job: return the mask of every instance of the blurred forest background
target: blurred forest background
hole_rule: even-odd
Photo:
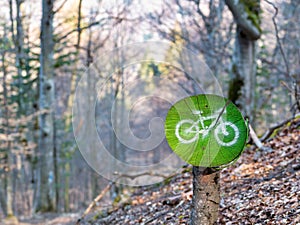
[[[233,16],[234,9],[229,7],[232,1],[212,0],[181,0],[159,1],[125,0],[115,1],[93,0],[89,1],[73,0],[2,0],[0,4],[0,84],[0,191],[1,219],[7,215],[27,216],[34,212],[76,212],[85,208],[108,182],[89,167],[78,150],[72,130],[72,106],[76,85],[80,78],[94,61],[97,53],[106,52],[130,43],[155,40],[169,41],[178,48],[188,48],[198,55],[206,62],[221,85],[225,96],[234,101],[249,118],[251,124],[259,135],[263,134],[268,128],[296,114],[299,109],[300,62],[300,5],[298,0],[283,1],[279,0],[270,1],[264,0],[259,1],[243,0],[244,10],[252,24],[252,35],[242,33]],[[106,90],[103,100],[114,97],[123,90],[123,77],[134,73],[136,77],[146,80],[160,74],[167,74],[178,83],[188,83],[187,90],[193,86],[185,75],[156,62],[146,62],[142,66],[126,71],[120,70],[110,80],[110,89]],[[124,158],[121,147],[109,128],[109,123],[100,125],[107,144],[113,155]],[[162,157],[158,151],[145,158],[155,163]],[[239,60],[247,60],[251,68],[248,72],[239,67]],[[96,113],[109,121],[110,111],[102,109]],[[154,115],[162,115],[155,106],[163,104],[158,100],[151,105]],[[119,187],[114,187],[111,192],[111,198],[115,198]]]

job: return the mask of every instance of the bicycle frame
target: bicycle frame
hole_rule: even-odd
[[[221,109],[217,111],[216,110],[215,114],[208,116],[200,116],[204,113],[202,111],[196,110],[193,111],[193,114],[198,115],[199,115],[199,119],[186,131],[192,133],[197,133],[193,131],[192,130],[192,129],[200,123],[202,127],[203,130],[199,130],[198,134],[199,133],[200,135],[200,133],[205,137],[209,132],[216,124],[218,121],[221,125],[222,124],[224,123],[221,115],[219,114],[222,113],[222,109]],[[219,119],[217,122],[216,120],[211,123],[210,126],[206,126],[205,128],[204,121],[205,121],[213,119],[217,119],[218,117]],[[226,113],[226,109],[225,109],[223,113]]]

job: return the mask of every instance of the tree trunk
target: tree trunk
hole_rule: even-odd
[[[7,154],[6,152],[5,179],[5,191],[6,199],[5,204],[3,207],[7,216],[6,221],[5,219],[5,224],[17,224],[18,222],[17,218],[14,216],[13,207],[13,171],[12,173],[13,165],[12,144],[12,140],[9,140],[10,132],[9,116],[8,95],[7,91],[8,92],[6,83],[7,77],[7,68],[5,64],[5,50],[2,54],[2,59],[3,81],[3,98],[4,106],[5,126],[4,124],[5,130],[5,134],[7,139],[6,142],[6,148]]]
[[[256,41],[261,37],[260,22],[260,0],[239,1],[233,0],[226,0],[225,2],[232,13],[235,19],[237,26],[236,32],[235,49],[233,57],[232,74],[232,78],[229,89],[229,99],[233,101],[250,120],[253,120],[254,116],[254,103],[256,79]]]
[[[23,86],[22,71],[24,66],[24,62],[23,57],[24,59],[24,54],[23,50],[24,48],[23,44],[24,42],[22,21],[21,8],[23,3],[24,2],[20,0],[16,0],[17,14],[16,13],[17,29],[17,34],[15,42],[16,56],[16,63],[18,78],[18,104],[19,106],[18,113],[20,117],[20,114],[24,113],[23,106]]]
[[[233,57],[233,63],[232,74],[233,78],[230,85],[229,97],[242,111],[244,115],[250,117],[248,118],[253,118],[254,112],[255,84],[256,86],[256,56],[255,52],[256,41],[251,40],[246,37],[240,27],[238,26],[236,31],[235,50]]]
[[[65,180],[64,185],[64,210],[65,212],[69,212],[70,210],[70,198],[69,194],[70,188],[70,175],[71,171],[69,159],[67,159],[67,161],[64,166],[65,172],[64,176]]]
[[[39,85],[39,110],[48,110],[39,116],[39,127],[40,131],[39,136],[39,160],[37,192],[36,196],[35,211],[47,212],[55,210],[55,203],[54,166],[53,156],[54,152],[54,129],[53,114],[55,99],[55,88],[54,77],[53,56],[54,49],[53,36],[53,6],[54,0],[42,0],[42,7],[43,9],[41,27],[41,47],[40,62]]]
[[[76,46],[76,51],[75,60],[74,58],[75,64],[71,75],[70,88],[70,93],[68,99],[67,107],[65,115],[65,131],[68,132],[70,131],[72,114],[72,106],[74,99],[75,92],[76,86],[77,77],[78,73],[78,63],[80,51],[81,39],[81,32],[82,34],[81,26],[82,14],[81,16],[82,0],[79,0],[78,13],[77,28],[78,32]]]
[[[191,216],[191,225],[210,225],[217,224],[219,205],[220,199],[219,172],[214,169],[210,168],[195,167],[194,165],[193,170],[193,194]]]
[[[76,53],[74,61],[75,61],[75,65],[74,65],[71,77],[70,86],[70,93],[68,99],[67,107],[65,115],[65,134],[70,135],[71,126],[72,110],[72,105],[74,100],[78,70],[78,63],[80,51],[81,40],[81,36],[82,30],[81,31],[82,9],[82,0],[79,0],[78,7],[77,29]],[[65,175],[64,180],[65,178],[64,193],[64,208],[65,212],[69,212],[70,210],[70,198],[69,194],[70,184],[70,174],[71,168],[70,161],[71,159],[67,158],[64,167],[65,171]],[[70,149],[65,149],[65,151],[70,151]]]

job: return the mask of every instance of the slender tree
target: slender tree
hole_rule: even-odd
[[[39,116],[39,127],[40,131],[39,136],[39,163],[38,180],[36,197],[35,210],[43,212],[55,210],[55,203],[54,172],[54,160],[53,156],[54,150],[54,135],[53,108],[55,101],[55,91],[53,59],[54,46],[53,37],[53,6],[54,0],[42,0],[42,8],[41,33],[40,37],[41,43],[40,65],[39,78],[39,109],[45,112]]]
[[[65,130],[66,134],[69,134],[71,122],[72,105],[73,103],[75,92],[76,84],[78,69],[78,63],[80,55],[81,40],[82,32],[81,28],[82,14],[82,0],[79,0],[77,14],[78,12],[77,25],[77,37],[76,44],[75,61],[74,59],[75,64],[73,68],[71,79],[70,94],[68,98],[68,102],[66,111],[65,116],[66,116],[65,123]],[[70,202],[69,196],[70,180],[70,176],[68,175],[70,172],[71,167],[70,164],[70,160],[67,159],[65,164],[64,167],[65,173],[67,174],[64,180],[65,180],[64,191],[64,208],[65,212],[71,211],[70,210],[69,204]]]
[[[7,84],[8,69],[6,60],[5,60],[8,49],[7,50],[8,46],[6,46],[1,52],[2,69],[3,77],[3,92],[4,114],[4,125],[6,141],[6,149],[5,178],[5,193],[6,197],[5,202],[2,202],[7,217],[5,222],[9,224],[16,224],[18,223],[17,219],[14,214],[13,209],[13,156],[12,151],[13,147],[13,143],[10,137],[11,132],[10,128],[11,126],[10,121],[10,117],[9,100]],[[7,45],[6,38],[3,38],[3,45]]]
[[[16,57],[15,61],[16,61],[17,72],[18,78],[18,88],[19,93],[18,102],[19,108],[18,112],[19,116],[22,113],[23,109],[23,102],[22,98],[23,88],[22,69],[24,66],[24,59],[23,61],[24,53],[24,45],[23,47],[24,39],[23,31],[22,18],[21,12],[22,4],[25,2],[22,0],[16,0],[16,11],[17,11],[16,15],[17,29],[15,43]]]

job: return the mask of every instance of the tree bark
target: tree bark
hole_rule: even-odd
[[[229,93],[229,98],[242,110],[243,114],[249,118],[253,122],[253,117],[255,104],[254,103],[255,94],[256,78],[256,42],[248,38],[241,29],[240,27],[237,27],[235,45],[235,49],[233,57],[233,63],[232,74],[233,78],[231,82]]]
[[[253,14],[257,14],[257,18],[258,17],[259,11],[260,9],[249,5],[255,5],[259,6],[260,2],[260,0],[251,0],[246,2],[248,3],[244,3],[240,0],[225,0],[226,3],[233,15],[237,24],[240,28],[246,34],[249,39],[253,40],[257,40],[261,37],[261,32],[259,28],[252,23],[254,22],[250,19],[251,17],[247,14],[251,12],[246,12],[245,6],[246,7],[248,7],[250,11],[251,9]]]
[[[218,214],[220,199],[220,193],[219,176],[220,178],[219,172],[212,168],[207,168],[197,167],[193,166],[193,194],[191,216],[191,225],[210,225],[217,224]]]
[[[17,34],[15,42],[16,56],[16,63],[18,78],[18,103],[19,107],[18,112],[18,116],[23,113],[24,113],[23,106],[23,85],[22,72],[24,65],[24,59],[23,61],[24,55],[24,51],[23,53],[24,45],[23,47],[24,40],[23,29],[22,20],[21,9],[23,2],[22,0],[16,0],[17,14],[16,12],[17,30]]]
[[[75,62],[72,73],[70,82],[71,84],[70,89],[70,93],[68,99],[67,107],[65,115],[65,134],[70,135],[71,122],[72,110],[72,105],[74,100],[78,71],[78,63],[80,51],[81,40],[81,36],[82,30],[81,31],[82,9],[82,0],[79,0],[78,7],[77,29],[76,55],[74,60]],[[64,166],[65,173],[64,178],[64,211],[69,213],[70,209],[70,198],[69,194],[70,184],[70,175],[69,175],[71,170],[70,159],[67,159]],[[70,149],[65,149],[65,151],[70,151]]]
[[[39,164],[38,179],[35,209],[36,212],[47,212],[55,210],[55,203],[54,166],[54,160],[53,156],[54,152],[54,134],[53,109],[55,101],[55,87],[54,78],[53,55],[54,50],[53,33],[53,6],[54,0],[42,0],[42,7],[43,9],[41,25],[41,47],[40,62],[39,85],[39,110],[48,110],[39,117],[39,127],[40,131],[39,136]]]
[[[2,53],[2,59],[3,79],[3,93],[4,107],[5,125],[6,129],[5,130],[5,134],[7,138],[6,142],[6,147],[7,151],[6,156],[6,165],[5,169],[6,173],[5,180],[5,190],[6,200],[4,208],[8,217],[13,215],[12,202],[12,179],[11,164],[10,166],[11,160],[11,142],[9,139],[10,132],[9,125],[9,112],[7,98],[8,98],[7,93],[7,86],[6,84],[7,72],[5,64],[5,53],[6,52]]]
[[[225,2],[232,13],[235,19],[237,26],[236,30],[235,49],[233,56],[232,74],[232,78],[229,89],[229,99],[239,107],[245,116],[248,116],[249,120],[254,124],[253,119],[255,104],[254,104],[256,80],[256,41],[261,37],[261,31],[259,25],[260,21],[259,17],[260,11],[260,0],[243,1],[227,0]]]
[[[8,70],[7,72],[7,67],[5,64],[5,57],[6,52],[4,51],[3,50],[1,60],[2,60],[3,82],[3,91],[4,113],[4,123],[6,139],[6,150],[5,181],[5,190],[6,200],[3,207],[6,214],[5,224],[16,224],[19,222],[18,221],[14,214],[13,209],[13,170],[12,172],[13,166],[12,143],[10,139],[10,135],[11,131],[10,132],[9,114],[10,114],[9,110],[8,99],[7,80]]]

